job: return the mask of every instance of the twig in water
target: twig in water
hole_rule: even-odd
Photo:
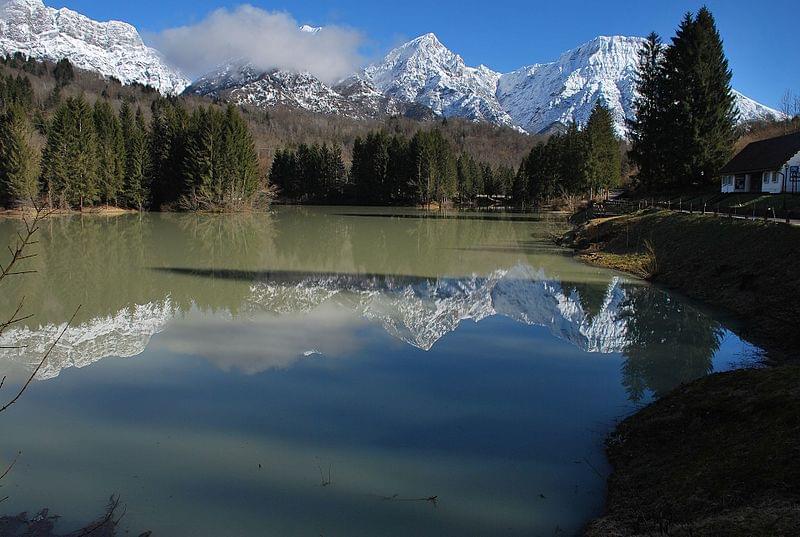
[[[90,535],[99,530],[106,529],[110,524],[113,529],[119,524],[126,513],[126,508],[123,506],[123,513],[115,520],[114,515],[120,504],[120,498],[117,496],[111,496],[106,511],[106,515],[101,519],[86,528],[74,536],[77,537],[85,537]]]
[[[386,501],[409,502],[424,502],[431,503],[434,507],[438,507],[438,496],[432,496],[425,498],[400,498],[398,494],[396,494],[390,497],[384,496],[380,498]]]
[[[604,477],[600,471],[587,459],[589,458],[584,457],[583,460],[601,479],[605,479],[605,475]]]
[[[328,486],[332,484],[332,464],[329,464],[327,480],[325,477],[321,465],[317,465],[319,470],[321,479],[321,485],[323,488]]]
[[[0,481],[8,475],[11,471],[17,462],[19,457],[21,454],[21,452],[18,452],[17,455],[11,463],[6,469],[0,477]]]

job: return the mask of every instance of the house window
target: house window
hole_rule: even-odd
[[[746,182],[746,176],[744,175],[737,175],[735,178],[735,190],[745,190]]]
[[[772,173],[770,172],[763,172],[763,182],[764,184],[768,184],[770,182]]]
[[[772,176],[772,181],[773,183],[777,183],[778,181],[778,173],[776,172],[770,172]]]

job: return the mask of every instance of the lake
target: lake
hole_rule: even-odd
[[[43,223],[35,258],[27,264],[39,272],[5,281],[0,306],[6,317],[23,295],[30,318],[1,335],[0,349],[0,376],[9,375],[0,393],[4,401],[15,394],[79,304],[82,309],[20,402],[0,416],[0,462],[9,463],[20,450],[19,462],[2,482],[0,510],[7,515],[46,508],[62,516],[58,528],[70,531],[98,517],[110,496],[118,494],[125,509],[122,527],[135,535],[149,529],[157,536],[356,536],[573,535],[602,510],[608,467],[603,456],[603,440],[621,418],[684,382],[752,360],[760,351],[730,332],[722,318],[681,298],[621,274],[582,265],[549,241],[555,217],[338,207],[316,208],[278,207],[269,215],[196,215],[146,214],[115,217],[53,217]],[[11,242],[20,222],[0,220],[0,243]]]

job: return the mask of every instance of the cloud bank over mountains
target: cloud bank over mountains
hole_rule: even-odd
[[[325,82],[332,83],[352,73],[365,63],[359,50],[366,39],[361,32],[347,27],[332,25],[321,30],[304,25],[299,32],[300,23],[288,13],[268,11],[251,5],[242,5],[232,9],[218,9],[196,24],[172,28],[151,36],[151,42],[169,62],[191,77],[200,76],[215,66],[235,60],[247,62],[264,70],[275,69],[310,73]]]

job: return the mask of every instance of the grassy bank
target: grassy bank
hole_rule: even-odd
[[[630,536],[795,536],[800,526],[800,467],[796,464],[800,453],[800,366],[786,366],[770,369],[738,371],[710,376],[679,389],[623,422],[607,442],[607,452],[614,471],[610,481],[606,516],[593,522],[586,533],[591,537]]]
[[[727,312],[739,321],[740,335],[769,351],[767,355],[775,361],[785,361],[794,357],[800,345],[800,333],[796,324],[800,318],[800,270],[797,253],[800,249],[800,228],[762,221],[751,221],[665,211],[651,211],[620,217],[592,221],[572,231],[564,238],[563,243],[577,249],[581,258],[590,263],[633,273]]]
[[[607,441],[607,452],[612,466],[606,515],[590,524],[588,536],[795,536],[800,525],[800,472],[796,462],[800,454],[800,366],[796,365],[800,339],[796,324],[800,310],[800,272],[797,266],[800,237],[800,228],[760,221],[748,221],[665,211],[648,211],[626,216],[590,221],[567,234],[561,242],[576,249],[586,262],[633,273],[723,310],[739,321],[737,329],[742,336],[767,350],[774,367],[712,375],[678,389],[622,422]]]

